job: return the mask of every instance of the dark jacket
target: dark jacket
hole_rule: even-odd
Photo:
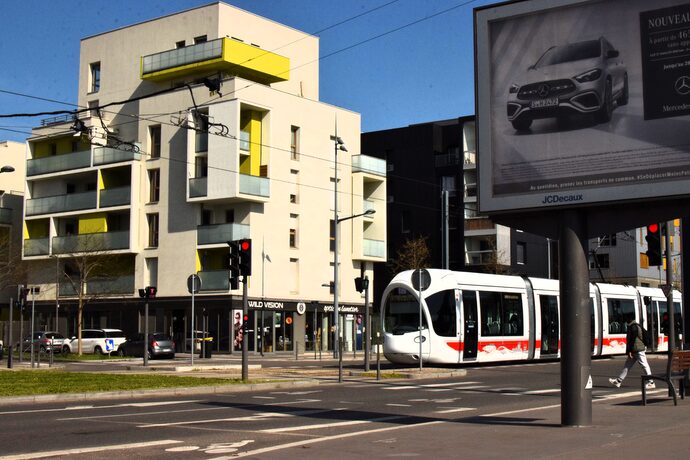
[[[626,339],[626,353],[630,353],[644,351],[647,349],[642,338],[642,332],[640,327],[638,323],[634,322],[628,325]]]

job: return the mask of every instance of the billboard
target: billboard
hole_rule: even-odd
[[[508,3],[475,9],[475,56],[479,190],[479,206],[482,213],[555,208],[630,200],[658,199],[690,193],[690,0],[531,0]]]

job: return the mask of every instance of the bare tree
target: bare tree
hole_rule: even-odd
[[[430,266],[430,252],[427,243],[427,237],[417,236],[406,240],[398,251],[397,256],[393,261],[391,268],[394,274],[407,270],[421,268],[426,268]]]
[[[25,283],[27,271],[27,264],[22,260],[21,253],[21,249],[19,245],[13,244],[11,237],[12,233],[9,227],[0,227],[0,291],[14,285]]]

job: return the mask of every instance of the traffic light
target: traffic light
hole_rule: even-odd
[[[647,233],[645,237],[648,248],[646,252],[648,259],[648,266],[658,266],[662,265],[661,235],[661,226],[657,223],[647,225]]]
[[[355,278],[355,286],[357,291],[361,293],[362,292],[367,289],[369,285],[369,281],[368,277],[359,277]]]
[[[240,263],[240,259],[239,240],[229,241],[228,244],[230,248],[228,258],[228,267],[230,274],[229,278],[230,284],[230,289],[235,290],[239,288]]]
[[[251,276],[251,268],[252,264],[251,255],[252,245],[251,239],[243,239],[239,241],[239,264],[240,274],[244,277],[246,283],[246,277]]]
[[[157,287],[155,286],[148,286],[146,287],[138,290],[139,292],[140,297],[146,299],[155,298],[157,293]]]
[[[249,316],[248,314],[244,314],[243,316],[242,329],[244,335],[246,335],[248,330]]]

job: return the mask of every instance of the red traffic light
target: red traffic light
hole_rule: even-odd
[[[659,229],[659,225],[655,223],[654,224],[650,224],[647,228],[648,232],[655,233],[657,233]]]
[[[249,321],[249,317],[248,315],[244,315],[243,318],[243,322],[246,323]]]
[[[240,249],[243,251],[248,251],[250,248],[250,241],[248,240],[241,240],[240,243]]]

